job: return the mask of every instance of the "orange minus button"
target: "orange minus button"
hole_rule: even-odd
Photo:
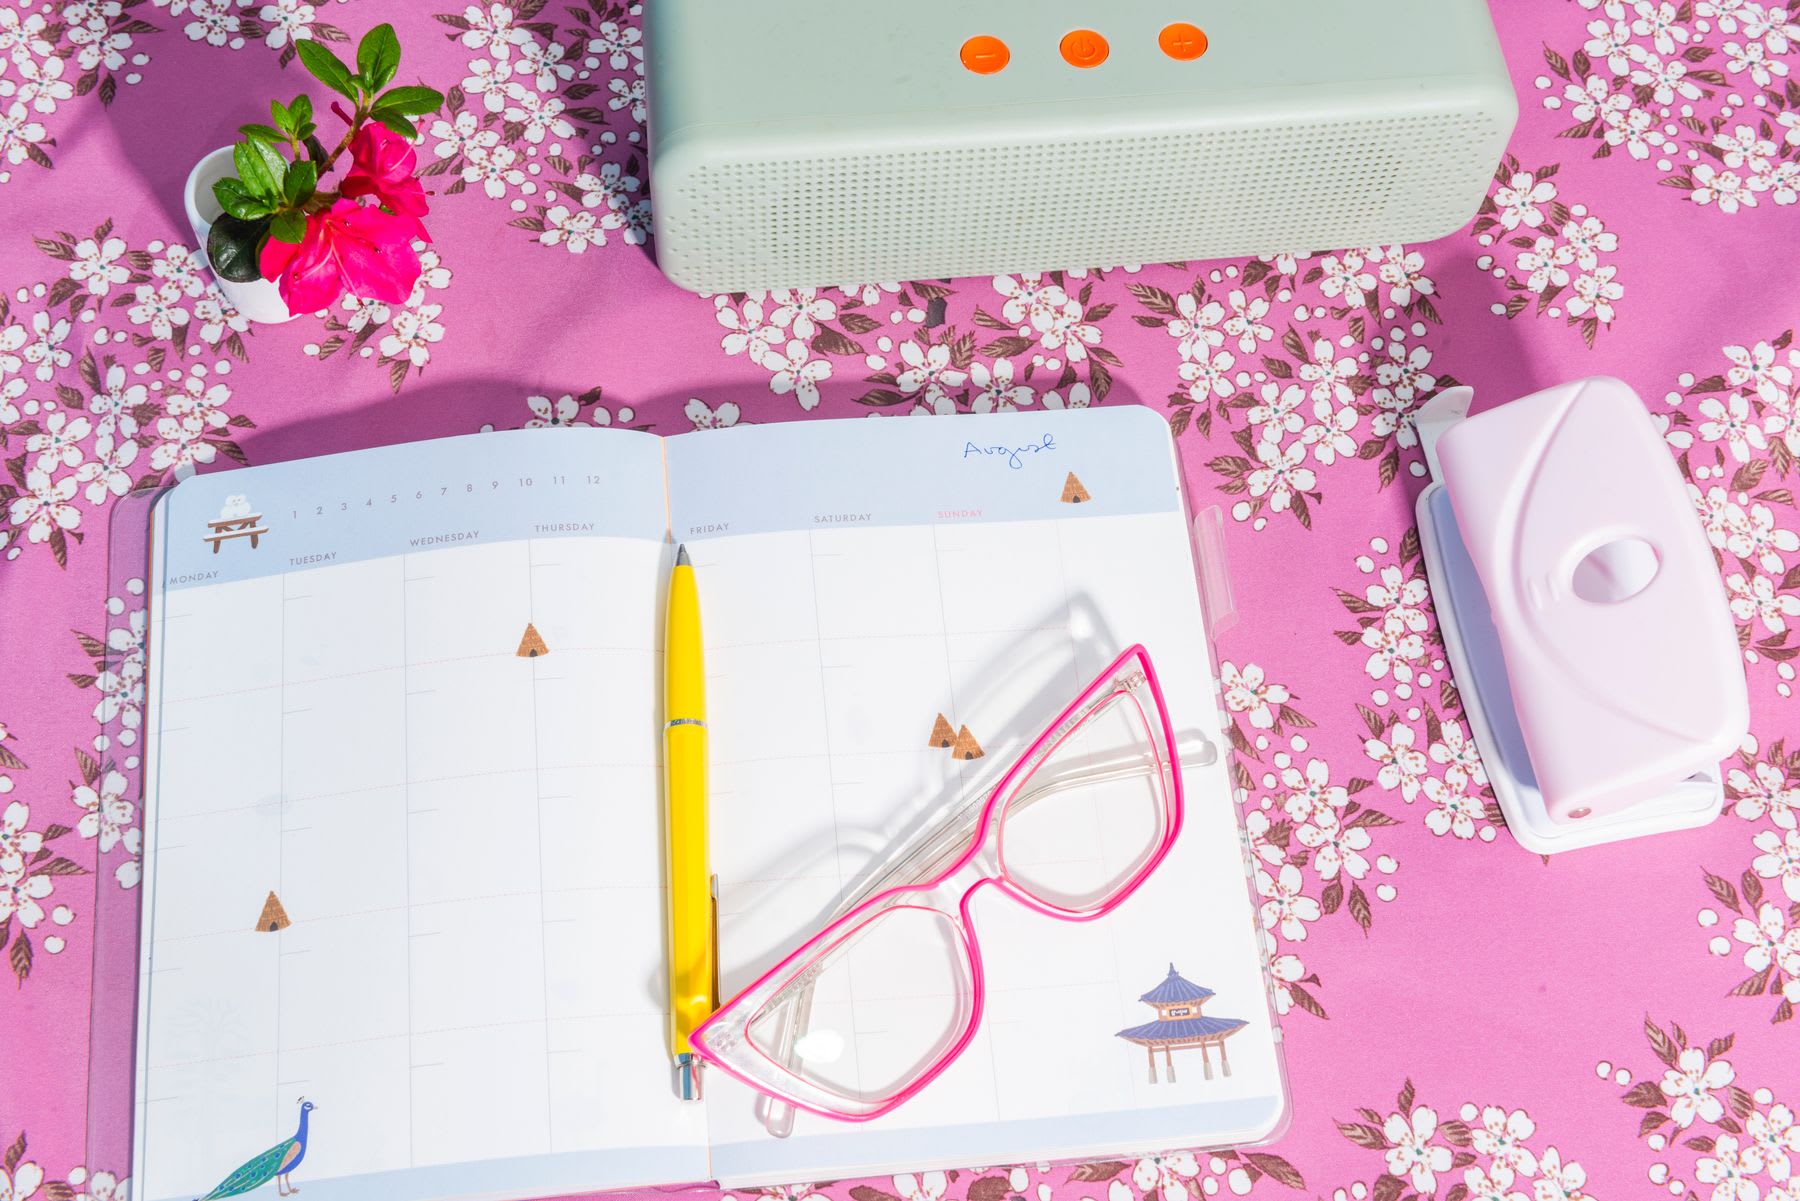
[[[1010,61],[1010,49],[1000,38],[987,35],[979,35],[969,39],[963,44],[960,54],[962,64],[970,71],[979,74],[995,74],[1006,68]]]
[[[1209,38],[1200,28],[1190,23],[1181,22],[1172,24],[1162,30],[1159,36],[1159,45],[1166,55],[1179,61],[1193,61],[1205,55],[1209,47]]]
[[[1110,48],[1106,39],[1100,34],[1092,30],[1081,29],[1073,31],[1064,36],[1060,43],[1061,54],[1069,64],[1082,68],[1094,68],[1105,62],[1109,56]]]

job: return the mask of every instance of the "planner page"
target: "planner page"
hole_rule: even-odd
[[[707,1176],[705,1111],[672,1098],[665,1025],[659,808],[660,610],[668,557],[661,440],[629,431],[549,430],[488,434],[203,476],[180,484],[160,505],[153,570],[134,1196],[155,1201],[226,1195],[278,1178],[316,1201],[544,1195]]]
[[[856,1126],[803,1113],[785,1140],[766,1133],[750,1090],[714,1070],[707,1079],[713,1174],[724,1183],[806,1180],[970,1162],[1000,1163],[1258,1140],[1279,1126],[1286,1100],[1229,781],[1218,747],[1219,706],[1174,453],[1166,423],[1148,409],[1129,408],[918,421],[846,421],[708,431],[668,440],[672,528],[696,562],[707,640],[713,823],[724,997],[744,988],[818,930],[844,895],[948,798],[998,776],[1076,694],[1130,644],[1144,643],[1160,676],[1185,764],[1186,823],[1167,860],[1118,911],[1088,924],[1047,919],[987,887],[971,906],[986,985],[985,1014],[972,1044],[923,1092],[886,1116]],[[853,961],[854,984],[834,991],[821,980],[813,1023],[835,1033],[804,1048],[830,1071],[865,1077],[898,1046],[929,1041],[946,982],[872,955]],[[1070,830],[1065,855],[1092,856],[1109,834],[1104,813]]]

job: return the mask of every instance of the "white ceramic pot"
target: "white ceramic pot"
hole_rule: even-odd
[[[184,204],[201,258],[205,260],[208,235],[213,223],[223,212],[211,190],[214,182],[235,173],[232,147],[224,147],[204,156],[188,175],[184,189]],[[286,322],[298,315],[290,312],[274,282],[265,280],[243,283],[227,281],[215,275],[218,287],[239,311],[250,321],[269,324]]]

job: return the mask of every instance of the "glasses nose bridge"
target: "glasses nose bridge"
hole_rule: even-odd
[[[1001,876],[992,830],[981,846],[966,862],[931,888],[929,895],[931,906],[960,920],[964,904],[972,892],[985,883],[997,883]]]

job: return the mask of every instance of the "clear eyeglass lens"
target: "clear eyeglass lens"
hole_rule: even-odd
[[[970,971],[961,937],[949,918],[935,910],[903,906],[888,909],[836,943],[748,1023],[747,1038],[753,1047],[803,1080],[852,1101],[876,1105],[895,1096],[940,1061],[967,1028],[970,1014]],[[796,1020],[808,985],[812,988],[802,1022]]]
[[[1003,871],[1012,884],[1045,903],[1077,913],[1101,907],[1131,882],[1159,847],[1167,827],[1166,750],[1152,730],[1153,717],[1136,689],[1122,689],[1103,698],[1073,725],[1061,731],[1027,776],[1014,784],[1002,818],[1000,852]]]

